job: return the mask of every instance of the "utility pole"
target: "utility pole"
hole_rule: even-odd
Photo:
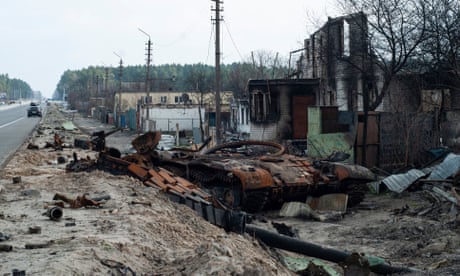
[[[115,52],[113,53],[120,58],[119,65],[119,84],[118,88],[119,94],[117,108],[117,116],[116,121],[117,119],[117,125],[120,126],[119,123],[120,125],[121,102],[121,98],[122,82],[123,68],[123,64],[122,57]]]
[[[104,92],[105,102],[107,99],[108,88],[109,74],[109,69],[107,66],[103,69],[105,69],[105,77],[104,88]]]
[[[151,104],[150,97],[150,73],[151,55],[152,57],[151,48],[151,39],[149,34],[142,30],[143,29],[138,28],[138,30],[148,36],[147,48],[146,51],[147,49],[146,57],[147,55],[146,62],[146,78],[145,82],[146,92],[146,103],[147,107],[146,112],[146,119],[147,125],[148,127],[149,120],[149,116],[150,102]],[[147,131],[149,130],[148,128]]]
[[[220,48],[220,23],[223,19],[220,17],[220,12],[224,10],[220,7],[220,4],[223,4],[223,1],[217,0],[210,0],[215,2],[215,8],[210,10],[215,11],[215,17],[214,19],[216,28],[215,33],[216,31],[215,44],[215,82],[216,88],[215,86],[216,91],[215,100],[216,104],[215,108],[216,116],[216,144],[218,145],[222,143],[221,134],[221,108],[220,91],[221,93],[220,62],[221,55]]]

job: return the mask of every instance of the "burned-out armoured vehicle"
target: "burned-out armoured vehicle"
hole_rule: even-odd
[[[258,141],[241,141],[224,144],[207,149],[201,148],[195,151],[187,149],[176,148],[169,151],[157,151],[155,148],[160,138],[159,132],[150,132],[136,138],[132,143],[137,153],[123,157],[124,160],[147,167],[159,166],[208,190],[210,194],[222,202],[228,207],[253,212],[278,207],[282,202],[297,200],[304,201],[307,196],[318,196],[330,193],[348,193],[348,206],[356,205],[363,200],[367,187],[365,183],[375,180],[375,175],[369,170],[361,166],[340,163],[327,160],[317,160],[286,154],[283,146],[277,143]]]

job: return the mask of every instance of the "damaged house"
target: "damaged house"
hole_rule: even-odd
[[[405,72],[399,74],[391,82],[389,92],[384,95],[377,93],[383,85],[383,73],[370,52],[367,17],[364,13],[358,13],[330,19],[318,30],[305,40],[295,71],[286,79],[249,80],[247,98],[241,101],[238,108],[238,130],[250,131],[250,139],[280,141],[293,139],[323,141],[327,142],[316,147],[322,147],[326,144],[337,144],[337,140],[342,140],[344,146],[349,148],[354,155],[356,162],[371,167],[375,166],[393,168],[426,161],[429,157],[428,150],[439,146],[439,138],[440,110],[448,111],[453,109],[450,91],[431,84],[426,75],[412,74]],[[366,101],[374,104],[364,113]],[[338,137],[336,133],[347,133]]]

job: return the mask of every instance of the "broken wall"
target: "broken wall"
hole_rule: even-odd
[[[329,18],[327,23],[321,28],[304,41],[305,52],[304,53],[302,76],[304,78],[319,78],[320,82],[319,105],[327,105],[338,106],[339,110],[348,111],[355,111],[362,110],[363,71],[372,75],[376,68],[372,68],[368,59],[367,54],[362,53],[367,50],[367,18],[365,14],[361,13],[357,13],[346,16],[334,18]],[[359,69],[360,67],[370,68],[373,70]]]

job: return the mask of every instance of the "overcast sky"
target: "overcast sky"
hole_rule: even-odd
[[[208,0],[32,0],[3,1],[0,13],[0,73],[24,80],[34,89],[48,97],[52,95],[60,78],[64,71],[85,68],[89,66],[118,66],[119,59],[115,53],[121,56],[125,65],[134,65],[145,64],[145,43],[149,38],[139,28],[150,35],[153,46],[153,65],[172,63],[181,64],[203,63],[214,65],[214,36],[211,7],[215,3]],[[301,48],[303,39],[310,35],[313,28],[310,18],[316,18],[324,23],[327,19],[327,15],[335,16],[332,1],[310,0],[224,0],[222,13],[224,20],[221,30],[222,38],[222,63],[238,62],[247,59],[252,51],[269,51],[288,58],[290,51]]]

